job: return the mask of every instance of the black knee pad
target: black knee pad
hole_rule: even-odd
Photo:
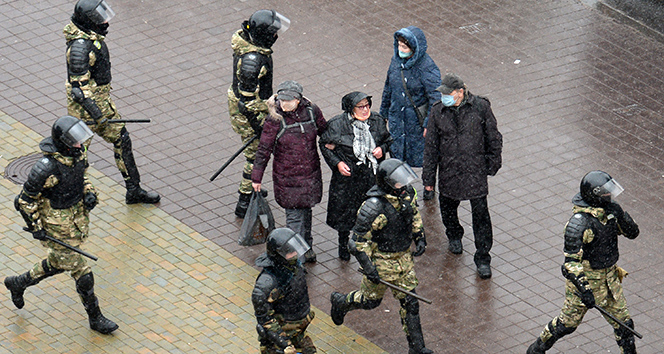
[[[410,295],[406,295],[406,297],[400,300],[401,307],[409,314],[415,315],[419,315],[419,303],[417,299]]]
[[[89,295],[94,292],[94,280],[93,273],[91,272],[80,277],[76,282],[76,288],[78,293],[82,295]]]
[[[618,345],[622,347],[634,345],[634,334],[630,331],[622,327],[613,330],[617,336],[621,338],[618,342]],[[625,324],[634,330],[634,323],[631,318],[627,320],[626,319]]]
[[[382,300],[382,299],[371,300],[363,299],[363,309],[367,309],[368,310],[373,309],[377,307],[381,304]]]
[[[549,329],[552,334],[554,338],[558,339],[566,335],[573,333],[576,329],[576,327],[567,327],[564,325],[560,323],[556,326],[554,328],[552,320],[548,325]]]
[[[58,274],[64,272],[64,270],[59,269],[51,267],[46,259],[42,260],[42,268],[44,269],[45,275],[46,277]]]
[[[120,132],[120,138],[113,143],[116,148],[119,148],[123,150],[132,148],[131,144],[131,140],[128,131],[123,127]]]

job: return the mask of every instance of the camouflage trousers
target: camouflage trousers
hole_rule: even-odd
[[[372,259],[381,279],[409,291],[413,291],[419,283],[414,270],[414,264],[411,252],[408,250],[404,252],[392,253],[374,252]],[[388,286],[381,283],[377,284],[371,281],[364,275],[361,283],[360,290],[349,293],[346,298],[348,303],[354,308],[361,308],[368,302],[372,302],[377,305],[384,296]],[[405,293],[391,289],[393,297],[399,300],[402,305],[399,312],[402,321],[404,333],[408,334],[408,330],[405,324],[406,310],[403,306],[403,301],[406,297]]]
[[[312,354],[318,352],[311,339],[305,332],[308,326],[315,316],[314,311],[310,311],[310,313],[303,319],[296,321],[285,321],[281,315],[275,315],[277,322],[283,331],[282,336],[287,337],[299,353],[306,354]],[[259,337],[261,354],[278,354],[281,349],[268,340]],[[266,331],[274,330],[268,323],[265,326]]]
[[[239,100],[235,95],[231,87],[227,92],[228,97],[228,101],[230,120],[231,126],[235,133],[239,134],[243,145],[255,136],[255,132],[244,115],[239,112],[238,104]],[[239,192],[245,194],[251,194],[253,190],[251,183],[251,174],[253,170],[253,164],[259,144],[259,139],[255,139],[243,152],[245,159],[245,163],[243,168],[242,177],[239,188]],[[262,122],[265,118],[266,114],[262,113],[257,118]]]
[[[95,122],[83,106],[73,100],[71,93],[71,86],[68,82],[66,85],[67,97],[67,106],[68,114],[86,122],[92,131],[102,138],[106,142],[113,144],[114,157],[117,167],[126,181],[129,177],[123,152],[123,148],[121,141],[122,134],[126,132],[125,123],[101,124],[102,125],[95,124]],[[110,85],[97,86],[93,87],[93,100],[102,112],[102,117],[109,120],[116,119],[121,119],[121,115],[117,111],[116,107],[110,95],[111,87]],[[91,143],[92,138],[85,143],[87,149]]]
[[[595,299],[597,305],[603,308],[620,320],[624,322],[630,318],[625,297],[623,293],[622,282],[623,270],[615,265],[608,268],[596,270],[589,267],[584,264],[584,270]],[[541,341],[546,342],[551,338],[556,327],[561,325],[573,329],[577,328],[588,310],[576,293],[578,291],[571,281],[567,280],[565,291],[565,300],[562,308],[560,314],[556,317],[546,326],[540,335]],[[605,316],[604,317],[615,330],[621,328],[616,322]],[[621,339],[614,330],[616,341]]]

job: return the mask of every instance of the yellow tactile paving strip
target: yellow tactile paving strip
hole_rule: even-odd
[[[102,312],[120,325],[120,329],[109,336],[103,336],[89,329],[85,312],[76,292],[73,280],[66,274],[57,275],[29,288],[25,295],[26,306],[20,310],[14,308],[7,289],[0,284],[0,353],[223,353],[259,353],[250,293],[258,271],[155,206],[124,205],[124,188],[92,167],[88,171],[100,195],[100,203],[91,215],[91,235],[83,248],[100,258],[98,262],[91,261]],[[3,177],[0,181],[0,277],[26,272],[45,255],[45,250],[28,234],[22,231],[22,218],[13,208],[13,199],[22,188]],[[381,349],[344,326],[336,327],[322,310],[315,309],[316,318],[310,327],[310,334],[321,353],[385,353]],[[0,111],[0,167],[3,172],[11,160],[36,152],[42,136]]]

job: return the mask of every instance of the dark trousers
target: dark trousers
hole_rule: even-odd
[[[287,227],[299,234],[305,239],[309,246],[312,246],[313,240],[311,231],[312,227],[312,208],[292,209],[285,209]]]
[[[490,264],[491,258],[489,252],[492,246],[493,240],[492,226],[488,208],[487,197],[484,197],[470,200],[472,213],[472,226],[476,249],[474,257],[474,261],[476,265],[485,264]],[[458,214],[458,209],[460,201],[440,195],[439,199],[442,221],[446,229],[446,234],[449,240],[460,240],[463,236],[464,230],[459,221]]]

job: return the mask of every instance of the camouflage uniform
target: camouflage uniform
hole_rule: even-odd
[[[357,258],[365,273],[359,290],[353,291],[346,295],[335,292],[331,295],[333,322],[338,325],[343,324],[343,318],[348,311],[359,309],[373,309],[381,303],[387,287],[373,278],[370,273],[377,273],[380,279],[414,293],[419,282],[414,271],[413,253],[409,250],[412,243],[422,244],[421,252],[414,253],[417,256],[424,252],[425,239],[422,221],[417,205],[417,195],[414,187],[408,186],[406,192],[399,197],[383,192],[377,185],[366,193],[370,198],[360,207],[352,238],[349,242],[350,251]],[[408,339],[409,353],[431,353],[424,345],[419,316],[419,303],[415,298],[402,292],[392,289],[392,295],[399,300],[401,307],[399,312],[403,329]]]
[[[75,23],[71,22],[64,27],[63,33],[68,45],[66,56],[68,68],[68,79],[66,83],[67,103],[68,114],[86,122],[94,132],[107,142],[113,144],[114,158],[117,166],[122,175],[127,187],[126,203],[157,203],[161,197],[155,192],[146,192],[140,188],[140,175],[136,165],[133,153],[131,140],[124,123],[107,123],[106,120],[116,120],[121,118],[111,97],[111,70],[110,57],[107,46],[104,42],[105,36],[91,31],[86,32],[78,28]],[[84,98],[75,99],[72,88],[80,89]],[[93,117],[90,112],[91,108],[100,117]],[[85,142],[88,148],[91,140]]]
[[[562,272],[567,278],[565,286],[565,300],[560,314],[547,324],[536,341],[528,349],[527,354],[545,353],[560,338],[575,331],[589,309],[582,300],[584,293],[591,293],[595,303],[620,320],[633,328],[634,324],[629,314],[622,286],[622,280],[627,273],[614,263],[618,260],[617,235],[623,235],[631,239],[638,237],[638,227],[627,213],[618,207],[620,211],[615,211],[604,208],[588,206],[577,195],[573,201],[575,204],[573,210],[574,214],[565,227],[565,262],[562,267]],[[604,316],[614,329],[614,335],[622,353],[636,353],[633,334],[620,326],[608,317]],[[575,282],[582,288],[576,287]]]
[[[257,133],[250,123],[247,116],[240,112],[239,104],[242,100],[246,110],[255,114],[256,124],[262,125],[268,113],[268,108],[265,101],[272,95],[272,50],[254,45],[242,36],[243,31],[239,30],[232,35],[231,44],[234,55],[234,81],[227,93],[230,119],[233,130],[240,135],[243,144],[250,140]],[[253,164],[260,139],[256,139],[243,151],[246,160],[243,170],[241,182],[238,191],[243,194],[249,194],[253,191],[251,181],[251,174],[253,170]],[[259,85],[242,85],[242,78],[246,76],[243,72],[242,59],[244,55],[249,53],[258,53],[262,59],[260,68],[254,70],[258,77],[252,78]],[[245,86],[250,87],[251,91],[242,90]]]

